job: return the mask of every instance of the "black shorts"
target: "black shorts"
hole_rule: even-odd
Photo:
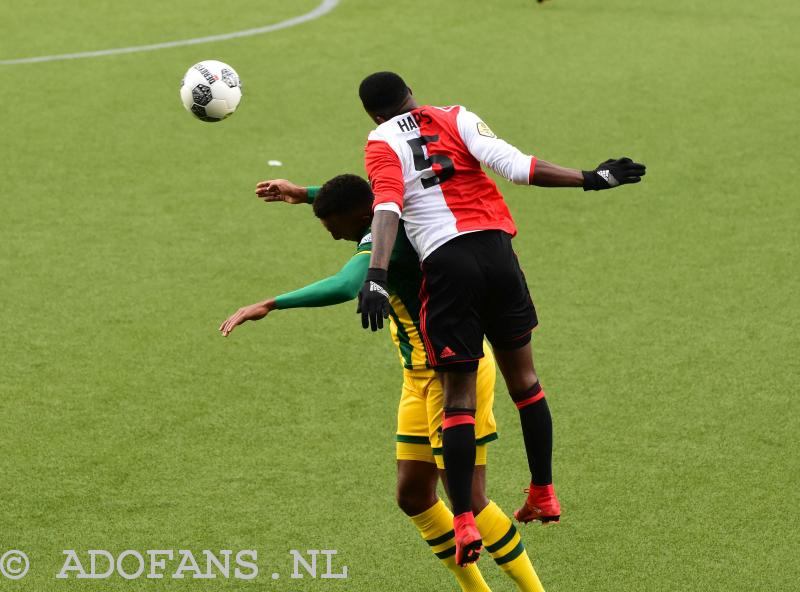
[[[460,235],[438,248],[422,262],[423,278],[420,293],[421,307],[420,326],[429,362],[434,368],[450,371],[473,371],[477,369],[477,362],[483,355],[483,340],[484,334],[495,349],[516,349],[530,342],[530,333],[538,324],[536,312],[522,271],[511,245],[511,236],[503,231],[491,230]]]

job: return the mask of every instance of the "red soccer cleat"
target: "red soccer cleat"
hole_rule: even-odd
[[[463,567],[478,560],[482,547],[482,541],[480,533],[477,528],[472,512],[465,512],[454,517],[454,526],[456,546],[456,562],[459,566]]]
[[[554,523],[558,523],[560,520],[561,509],[552,484],[541,486],[531,484],[530,488],[524,490],[528,495],[527,499],[522,507],[514,513],[514,517],[520,522],[525,523],[535,520],[540,520],[543,524]]]

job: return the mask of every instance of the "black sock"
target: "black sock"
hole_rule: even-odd
[[[453,410],[445,409],[443,424],[442,441],[445,470],[453,514],[457,515],[471,511],[472,482],[476,453],[475,430],[475,410]]]
[[[519,412],[528,462],[532,477],[531,481],[535,485],[547,485],[552,483],[552,454],[553,438],[552,421],[549,406],[538,381],[534,386],[521,396],[521,400],[516,402]]]

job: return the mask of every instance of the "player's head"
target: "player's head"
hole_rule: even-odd
[[[344,174],[335,177],[326,182],[321,188],[313,203],[313,211],[335,240],[343,239],[358,242],[363,236],[364,231],[370,226],[372,218],[372,206],[374,197],[369,183],[359,176],[351,174]]]
[[[363,107],[376,124],[381,124],[399,114],[409,111],[417,106],[413,98],[411,90],[397,73],[390,72],[377,72],[366,77],[361,83],[359,89],[359,94]]]

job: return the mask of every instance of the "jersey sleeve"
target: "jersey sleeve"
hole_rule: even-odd
[[[308,307],[320,307],[334,305],[354,299],[364,282],[369,265],[369,249],[361,248],[361,244],[359,249],[337,274],[294,291],[275,297],[277,309]]]
[[[307,192],[307,200],[309,204],[313,204],[322,186],[309,186],[306,188]]]
[[[373,211],[388,210],[394,211],[399,214],[402,212],[404,192],[404,184],[402,166],[396,153],[386,141],[379,138],[373,132],[370,136],[365,149],[365,165],[375,198],[373,206]]]
[[[371,232],[364,235],[358,244],[357,249],[357,254],[364,253],[371,253],[372,247],[372,236]]]
[[[458,131],[469,151],[476,159],[485,164],[495,172],[515,184],[532,184],[536,158],[525,154],[509,143],[497,137],[485,123],[475,114],[461,107],[457,117]]]

